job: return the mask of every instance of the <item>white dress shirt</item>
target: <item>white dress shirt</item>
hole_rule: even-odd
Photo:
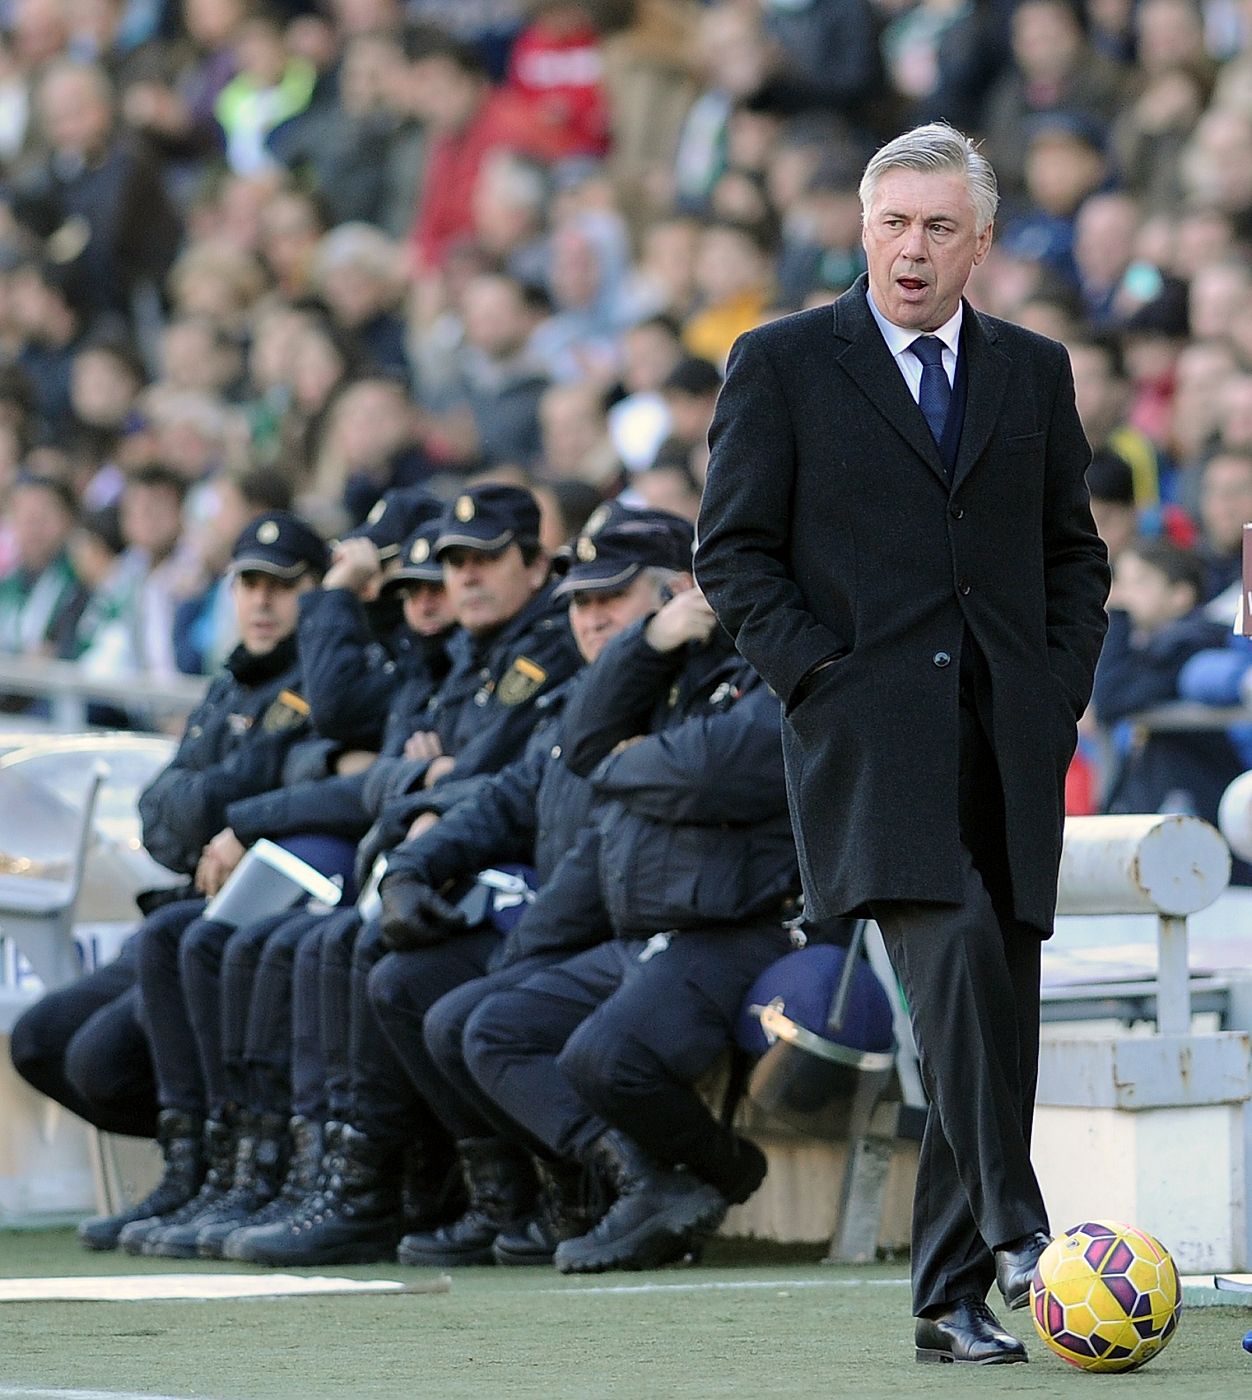
[[[919,335],[930,334],[943,341],[942,363],[950,385],[954,385],[957,363],[957,350],[963,317],[963,302],[958,301],[957,310],[949,320],[932,333],[899,327],[885,318],[875,304],[872,294],[867,287],[867,299],[870,310],[915,402],[919,402],[923,364],[909,348]]]

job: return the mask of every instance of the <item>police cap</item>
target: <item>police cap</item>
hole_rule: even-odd
[[[307,573],[321,577],[329,566],[329,551],[327,545],[311,526],[289,511],[270,511],[258,517],[247,525],[236,540],[231,557],[231,573],[260,572],[293,581]]]
[[[694,531],[690,522],[674,514],[658,510],[627,510],[593,535],[582,534],[573,542],[570,561],[564,576],[554,591],[554,596],[566,596],[575,592],[614,592],[624,590],[644,568],[653,567],[680,572],[691,571]]]
[[[443,583],[442,566],[436,556],[435,545],[441,525],[440,517],[435,517],[422,524],[400,544],[396,565],[387,574],[383,585],[385,589],[402,582],[409,581]]]
[[[451,548],[465,548],[492,554],[499,553],[512,543],[537,545],[540,533],[540,508],[531,491],[516,486],[490,483],[472,487],[458,495],[444,510],[435,544],[436,557]]]
[[[389,490],[377,500],[362,523],[346,533],[345,538],[367,538],[376,546],[380,560],[385,561],[400,556],[402,546],[421,526],[440,517],[443,507],[437,498],[423,488],[410,487]]]

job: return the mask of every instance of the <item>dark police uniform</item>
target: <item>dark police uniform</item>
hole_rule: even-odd
[[[376,853],[402,840],[414,816],[442,787],[493,774],[522,751],[548,697],[581,665],[562,606],[549,582],[501,629],[482,639],[460,632],[453,641],[453,669],[419,716],[389,727],[388,751],[363,775],[362,802],[378,820],[362,847],[357,870],[368,869]],[[326,1112],[333,1120],[349,1122],[360,1137],[361,1152],[391,1157],[418,1135],[436,1144],[446,1136],[412,1091],[368,1004],[369,972],[384,952],[376,921],[362,928],[354,910],[332,913],[309,936],[318,940],[318,959],[302,946],[295,957],[294,1007],[319,1017],[319,1034],[314,1038],[306,1025],[294,1024],[292,1082],[306,1087],[316,1081],[304,1056],[316,1045],[321,1050],[316,1067],[326,1087]],[[517,488],[489,485],[464,493],[447,510],[427,560],[433,562],[446,549],[461,547],[495,554],[515,542],[538,545],[539,513],[532,495]],[[455,757],[455,767],[430,793],[423,787],[428,763],[399,756],[405,739],[418,729],[437,732],[444,752]],[[414,1113],[425,1115],[428,1129],[419,1134]],[[462,971],[459,981],[481,968]]]
[[[287,639],[262,658],[237,649],[190,718],[175,757],[139,798],[145,846],[156,859],[179,873],[191,875],[205,843],[224,827],[227,803],[279,781],[286,753],[307,734],[307,707],[299,693],[294,640]],[[132,939],[115,964],[48,995],[21,1017],[13,1031],[11,1051],[17,1070],[34,1086],[94,1124],[109,1130],[151,1137],[157,1125],[148,1042],[138,1018],[138,996],[135,988],[137,945]],[[149,920],[179,931],[203,908],[203,900],[186,898],[155,912]],[[266,516],[253,523],[251,541],[268,524],[284,529],[284,517]]]
[[[761,969],[791,946],[782,922],[800,885],[786,807],[777,701],[719,630],[707,643],[660,654],[647,643],[641,624],[611,642],[597,664],[597,684],[581,688],[566,709],[564,761],[576,772],[588,776],[601,802],[597,872],[612,938],[483,1002],[465,1028],[465,1062],[485,1092],[556,1155],[586,1158],[609,1126],[618,1126],[662,1162],[681,1162],[732,1200],[744,1198],[761,1174],[743,1161],[740,1142],[713,1119],[691,1085],[730,1042],[743,993]]]

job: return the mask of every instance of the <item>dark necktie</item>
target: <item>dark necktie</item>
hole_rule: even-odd
[[[942,441],[951,399],[951,387],[942,362],[943,342],[935,336],[919,336],[908,348],[923,365],[920,385],[919,405],[937,445]]]

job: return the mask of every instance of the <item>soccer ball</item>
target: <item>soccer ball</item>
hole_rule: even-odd
[[[1162,1350],[1176,1331],[1182,1304],[1182,1289],[1174,1262],[1162,1245],[1149,1234],[1129,1225],[1106,1220],[1081,1223],[1054,1239],[1041,1256],[1031,1283],[1030,1304],[1036,1331],[1053,1352],[1076,1367],[1093,1372],[1128,1372],[1145,1364]]]

